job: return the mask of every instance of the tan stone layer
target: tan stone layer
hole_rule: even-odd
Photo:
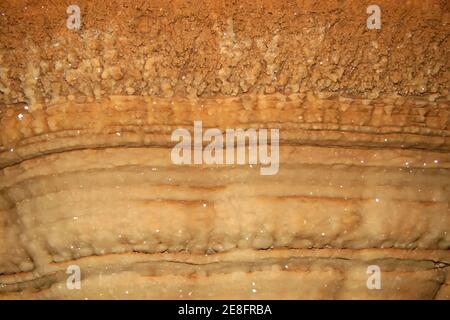
[[[29,259],[39,266],[54,261],[63,261],[84,256],[136,251],[153,253],[182,251],[211,253],[227,251],[237,248],[267,249],[272,248],[395,248],[448,249],[450,244],[448,205],[450,154],[424,151],[383,150],[376,154],[365,150],[315,147],[283,146],[280,152],[280,171],[275,176],[260,176],[259,166],[217,166],[173,165],[170,160],[170,148],[117,148],[64,152],[32,159],[0,171],[0,193],[3,211],[9,223],[2,230],[20,230],[21,242],[17,237],[17,233],[5,234],[5,243],[15,246],[19,243],[30,256],[20,260],[12,267],[8,258],[9,250],[4,252],[2,272],[28,271],[33,269]]]
[[[171,132],[178,127],[192,128],[194,121],[202,120],[204,127],[233,128],[280,128],[281,144],[291,144],[376,148],[401,148],[428,149],[446,152],[450,150],[450,106],[448,101],[432,102],[417,99],[391,98],[364,100],[340,98],[332,99],[321,99],[314,95],[246,95],[236,98],[225,97],[212,99],[173,97],[175,98],[156,98],[117,96],[99,102],[87,103],[62,103],[34,109],[23,105],[0,108],[0,168],[41,154],[76,149],[115,146],[169,146],[174,144],[170,141]]]
[[[17,277],[1,276],[0,298],[15,299],[73,298],[80,299],[142,298],[155,299],[350,299],[449,299],[448,284],[448,268],[450,256],[447,251],[415,251],[390,249],[340,250],[323,249],[319,250],[268,250],[264,251],[240,250],[215,255],[171,254],[150,254],[135,253],[88,257],[73,261],[48,265],[33,277],[23,275],[20,282]],[[81,290],[69,290],[66,286],[66,268],[72,264],[80,266],[82,274]],[[367,288],[367,266],[376,264],[382,270],[381,289],[372,291]]]

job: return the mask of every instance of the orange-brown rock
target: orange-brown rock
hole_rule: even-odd
[[[447,1],[376,1],[381,9],[381,30],[369,30],[366,25],[368,1],[134,1],[76,1],[81,10],[81,30],[69,30],[66,25],[68,2],[8,0],[0,2],[0,243],[0,299],[96,298],[193,299],[299,299],[450,299],[450,92],[450,7]],[[171,160],[171,133],[178,128],[191,128],[200,119],[205,128],[276,128],[280,130],[280,171],[274,176],[260,176],[259,165],[174,165]],[[81,290],[69,290],[66,284],[70,264],[81,267]],[[367,267],[377,264],[381,271],[381,290],[367,288]]]

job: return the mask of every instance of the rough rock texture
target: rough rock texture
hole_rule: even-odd
[[[7,0],[0,2],[0,243],[0,298],[125,298],[340,299],[450,299],[450,58],[450,4],[446,1],[377,1],[382,13],[382,29],[369,31],[366,26],[368,1],[79,1],[82,27],[79,31],[66,28],[68,2]],[[280,128],[280,171],[274,176],[260,176],[257,165],[175,165],[170,160],[172,130],[181,127],[191,128],[194,120],[202,120],[204,127],[233,128]],[[66,268],[75,264],[82,268],[81,290],[68,290]],[[383,288],[371,291],[366,287],[368,265],[379,265]]]

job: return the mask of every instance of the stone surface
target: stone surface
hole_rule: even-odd
[[[100,298],[195,299],[219,298],[238,299],[353,299],[450,299],[450,223],[450,134],[449,57],[450,11],[448,1],[376,1],[382,11],[382,29],[369,31],[366,26],[368,1],[213,1],[77,1],[82,13],[82,27],[79,31],[66,29],[66,4],[7,0],[0,3],[0,243],[0,299]],[[275,176],[260,176],[258,165],[175,165],[170,160],[172,130],[182,127],[191,130],[195,120],[202,120],[204,128],[278,128],[280,132],[280,170]],[[79,265],[83,274],[80,291],[66,288],[67,266]],[[368,290],[366,283],[370,264],[381,267],[382,290]]]

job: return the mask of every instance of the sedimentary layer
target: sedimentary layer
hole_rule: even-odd
[[[12,299],[64,298],[87,299],[109,299],[113,298],[130,299],[331,299],[449,299],[448,268],[449,255],[443,251],[423,250],[418,251],[386,249],[345,250],[315,249],[299,250],[289,249],[258,251],[244,249],[226,253],[210,255],[182,254],[145,254],[141,253],[113,254],[102,256],[92,256],[62,263],[52,263],[45,267],[46,274],[40,276],[25,274],[10,276],[1,276],[2,284],[2,297]],[[83,269],[81,290],[69,290],[66,285],[66,268],[73,263]],[[367,267],[371,265],[378,265],[382,271],[382,290],[367,290]]]

